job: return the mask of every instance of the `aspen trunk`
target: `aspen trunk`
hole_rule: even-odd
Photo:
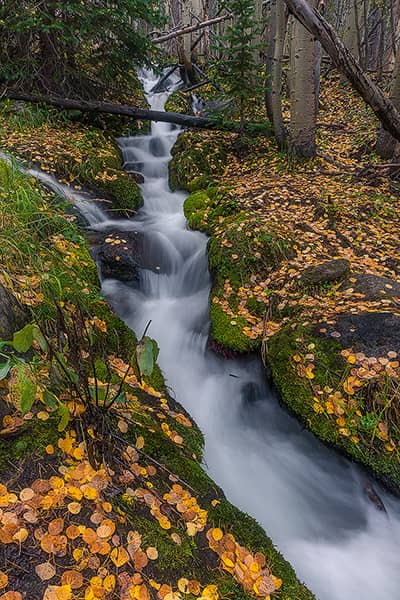
[[[340,39],[333,28],[315,9],[311,9],[306,0],[285,0],[289,9],[302,24],[319,40],[331,59],[336,68],[347,77],[352,86],[358,91],[365,101],[372,109],[384,128],[400,142],[400,113],[396,108],[394,104],[363,71],[359,64],[349,52]]]
[[[306,158],[316,156],[316,137],[315,82],[316,44],[313,36],[300,22],[296,20],[294,28],[292,55],[293,70],[291,80],[291,114],[289,144],[291,153],[297,156]],[[308,4],[311,8],[315,8],[317,0],[310,0]]]
[[[283,121],[282,110],[282,71],[283,53],[287,24],[287,9],[284,0],[276,0],[275,38],[274,45],[274,51],[272,68],[271,97],[272,120],[275,138],[280,148],[284,147],[286,143],[286,132]]]
[[[383,128],[381,128],[378,135],[376,146],[376,151],[382,158],[389,159],[399,151],[397,147],[399,144],[391,134]],[[400,110],[400,52],[398,48],[396,54],[396,59],[393,72],[390,96],[392,102],[397,109]]]

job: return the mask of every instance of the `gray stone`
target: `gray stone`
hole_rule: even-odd
[[[337,340],[344,348],[351,348],[356,352],[363,352],[368,356],[382,356],[386,355],[388,351],[397,351],[400,355],[400,317],[389,312],[371,312],[352,315],[342,315],[338,317],[334,325],[321,324],[317,326],[315,332],[321,336],[321,327],[323,330],[323,336]]]
[[[10,291],[2,285],[0,283],[0,340],[6,341],[7,340],[11,340],[15,332],[23,328],[28,321],[28,315]]]
[[[340,290],[352,289],[354,293],[363,294],[365,300],[372,301],[378,300],[383,298],[400,297],[400,283],[389,278],[381,277],[371,274],[351,274],[351,276],[344,281],[340,287]]]
[[[128,232],[114,232],[97,234],[97,240],[94,239],[93,231],[90,235],[91,242],[96,244],[93,250],[93,255],[99,266],[103,279],[112,278],[127,282],[138,280],[139,274],[139,270],[144,261],[144,239],[142,233],[134,231]]]
[[[300,277],[300,282],[306,285],[317,285],[322,283],[335,281],[345,277],[350,272],[350,264],[348,260],[344,259],[334,259],[329,261],[308,267],[302,273]]]

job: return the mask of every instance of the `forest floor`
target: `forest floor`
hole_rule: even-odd
[[[200,600],[274,598],[279,589],[280,600],[309,600],[313,598],[258,524],[229,503],[201,466],[203,436],[188,414],[169,394],[157,364],[143,376],[135,335],[114,315],[100,294],[96,268],[77,220],[67,203],[63,203],[31,177],[23,176],[16,167],[0,160],[1,262],[0,291],[9,304],[12,324],[19,323],[11,333],[2,334],[9,343],[1,343],[0,388],[0,539],[1,545],[0,600],[110,600],[114,598],[145,600]],[[0,147],[13,155],[32,162],[78,187],[87,186],[115,201],[123,195],[126,201],[116,208],[131,211],[142,202],[135,181],[119,170],[119,155],[113,139],[91,123],[75,122],[61,113],[3,102],[0,106]],[[157,352],[151,343],[153,359]]]
[[[308,161],[297,161],[278,151],[272,139],[259,136],[248,140],[246,152],[240,151],[233,135],[210,132],[187,132],[180,137],[174,149],[170,172],[171,186],[192,192],[185,204],[185,213],[191,226],[209,233],[209,262],[215,277],[210,305],[212,336],[217,348],[224,351],[244,352],[261,348],[283,401],[319,437],[368,467],[396,492],[400,493],[400,297],[399,186],[373,151],[378,126],[371,112],[347,84],[334,76],[322,84],[318,131],[319,157]]]

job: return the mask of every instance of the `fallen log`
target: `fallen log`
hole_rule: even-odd
[[[386,131],[392,134],[394,138],[400,141],[400,114],[396,109],[393,103],[363,71],[360,65],[342,42],[333,28],[316,9],[312,9],[306,0],[285,0],[288,9],[294,16],[321,44],[331,59],[334,65],[349,81],[352,86],[357,90],[364,100],[372,109]]]
[[[189,26],[161,36],[157,38],[154,38],[151,40],[153,44],[159,44],[183,35],[188,34],[219,23],[232,18],[232,15],[222,15],[224,16],[217,17],[213,19],[209,19],[195,25]]]
[[[207,117],[201,117],[172,112],[167,112],[141,109],[129,106],[110,103],[106,102],[88,101],[69,99],[50,96],[37,96],[19,92],[6,91],[2,97],[17,100],[38,104],[48,104],[66,110],[78,110],[86,112],[115,114],[129,117],[138,120],[167,122],[190,128],[220,129],[229,130],[233,130],[237,129],[236,125],[232,122],[231,126],[223,127],[217,124],[214,120]]]

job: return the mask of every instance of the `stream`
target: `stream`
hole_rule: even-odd
[[[188,228],[183,212],[184,192],[170,192],[168,184],[168,167],[170,151],[180,132],[174,125],[152,122],[150,135],[123,138],[119,141],[127,167],[141,172],[146,180],[140,185],[145,203],[133,220],[113,220],[88,198],[65,186],[55,185],[52,178],[33,169],[28,172],[74,200],[94,228],[141,231],[145,233],[148,252],[158,269],[141,271],[138,285],[130,285],[109,279],[103,281],[102,292],[125,322],[140,336],[151,319],[149,335],[157,340],[160,347],[159,363],[177,399],[193,417],[205,435],[205,468],[234,504],[257,519],[298,573],[320,600],[400,600],[400,502],[378,486],[376,488],[387,509],[387,514],[378,511],[366,497],[364,490],[365,474],[347,460],[321,444],[281,407],[267,380],[261,361],[257,357],[229,360],[223,359],[208,349],[210,276],[207,259],[207,236]],[[150,93],[159,76],[144,70],[141,77],[150,107],[162,111],[169,93]],[[169,80],[172,91],[178,82]]]

